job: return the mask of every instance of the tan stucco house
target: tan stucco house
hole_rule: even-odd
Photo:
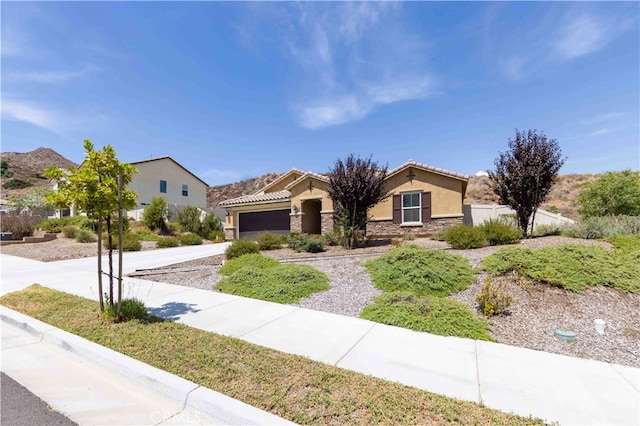
[[[170,157],[162,157],[129,163],[139,171],[132,176],[132,180],[127,189],[135,191],[137,195],[137,208],[129,212],[129,216],[140,220],[144,207],[148,205],[153,197],[162,196],[168,203],[170,216],[186,206],[196,206],[203,210],[207,209],[207,194],[208,184],[195,175]]]
[[[389,197],[369,210],[371,219],[367,226],[367,235],[375,237],[401,236],[409,232],[419,235],[428,235],[453,225],[463,223],[462,205],[468,182],[469,176],[409,160],[386,174],[386,187]],[[292,232],[301,232],[311,234],[322,234],[333,231],[333,204],[327,193],[329,179],[324,175],[312,172],[306,172],[293,168],[265,187],[253,194],[223,201],[219,206],[226,209],[225,235],[227,239],[250,238],[263,231],[285,234]]]

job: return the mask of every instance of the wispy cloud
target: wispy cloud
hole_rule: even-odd
[[[297,84],[291,91],[291,110],[299,125],[306,128],[315,129],[342,124],[361,119],[384,105],[410,100],[422,99],[434,93],[435,80],[430,73],[427,63],[429,44],[410,32],[404,22],[400,4],[384,2],[324,3],[323,4],[305,3],[282,6],[281,16],[286,16],[285,23],[279,20],[280,39],[276,40],[284,46],[286,55],[292,62]]]
[[[499,38],[493,28],[486,28],[485,54],[493,55],[502,74],[513,81],[521,80],[548,67],[595,53],[603,49],[621,33],[632,27],[630,21],[624,16],[612,14],[605,8],[580,3],[566,8],[563,13],[551,13],[536,15],[531,18],[532,24],[517,29],[517,38],[505,37],[502,32]],[[496,18],[492,15],[486,26],[498,26]],[[512,31],[511,27],[502,31]],[[491,12],[498,13],[492,7]]]
[[[28,123],[44,129],[56,132],[58,132],[57,121],[53,112],[46,109],[26,102],[3,99],[2,104],[2,118],[14,121],[19,121]]]
[[[609,133],[611,133],[613,129],[609,128],[600,128],[602,129],[598,129],[590,133],[589,132],[589,136],[594,136],[601,135]]]
[[[567,59],[573,59],[597,51],[606,45],[618,30],[618,23],[586,13],[575,16],[568,16],[565,23],[559,33],[557,39],[552,42],[552,45],[561,56]]]
[[[81,78],[86,75],[88,68],[85,68],[79,71],[40,71],[16,73],[12,73],[6,76],[7,79],[11,81],[24,81],[49,84],[66,82]]]

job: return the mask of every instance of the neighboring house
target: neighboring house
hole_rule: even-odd
[[[168,203],[170,217],[175,218],[175,213],[187,206],[196,206],[203,210],[207,208],[206,200],[208,184],[195,175],[170,157],[163,157],[129,163],[139,171],[132,176],[132,180],[127,189],[135,191],[137,195],[137,207],[133,210],[128,212],[129,216],[139,221],[142,217],[142,213],[145,207],[150,204],[153,197],[162,196]]]
[[[419,235],[428,235],[453,225],[463,223],[462,203],[466,190],[469,176],[409,160],[386,174],[386,188],[390,197],[370,209],[370,221],[367,226],[367,235],[378,237],[400,236],[410,232]],[[280,234],[295,232],[322,234],[333,231],[333,204],[327,193],[329,182],[327,176],[294,168],[254,194],[223,201],[219,205],[227,210],[225,233],[227,239],[254,237],[258,232],[268,231]]]

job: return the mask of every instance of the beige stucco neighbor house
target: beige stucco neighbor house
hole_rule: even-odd
[[[138,220],[141,219],[144,207],[151,203],[152,197],[163,196],[168,203],[170,216],[186,206],[196,206],[205,211],[207,204],[207,194],[208,184],[195,175],[170,157],[163,157],[129,163],[139,171],[132,176],[132,180],[127,189],[135,191],[137,195],[137,208],[128,212],[129,216]]]
[[[370,209],[371,219],[367,226],[367,235],[375,237],[401,236],[409,232],[419,235],[428,235],[453,225],[463,223],[462,205],[468,182],[469,176],[409,160],[405,163],[388,172],[386,179],[386,188],[390,197]],[[223,201],[219,205],[227,210],[225,233],[226,239],[250,238],[263,231],[285,234],[291,232],[302,232],[312,234],[322,234],[333,231],[333,204],[327,193],[329,182],[327,176],[312,172],[304,172],[295,167],[254,194]]]

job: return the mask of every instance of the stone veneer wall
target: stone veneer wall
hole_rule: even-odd
[[[235,238],[235,228],[226,228],[226,226],[224,231],[225,235],[225,240],[234,240]]]
[[[463,217],[457,217],[453,218],[434,218],[429,222],[414,226],[403,226],[400,224],[394,224],[391,220],[385,221],[373,221],[368,223],[366,232],[368,237],[388,237],[401,236],[409,232],[411,232],[417,236],[425,236],[434,234],[442,230],[456,225],[463,224]]]
[[[290,232],[296,232],[301,233],[302,231],[302,213],[297,213],[299,214],[291,214],[290,217]]]
[[[321,213],[321,233],[324,234],[331,232],[333,232],[334,228],[334,217],[332,212],[328,213]]]

